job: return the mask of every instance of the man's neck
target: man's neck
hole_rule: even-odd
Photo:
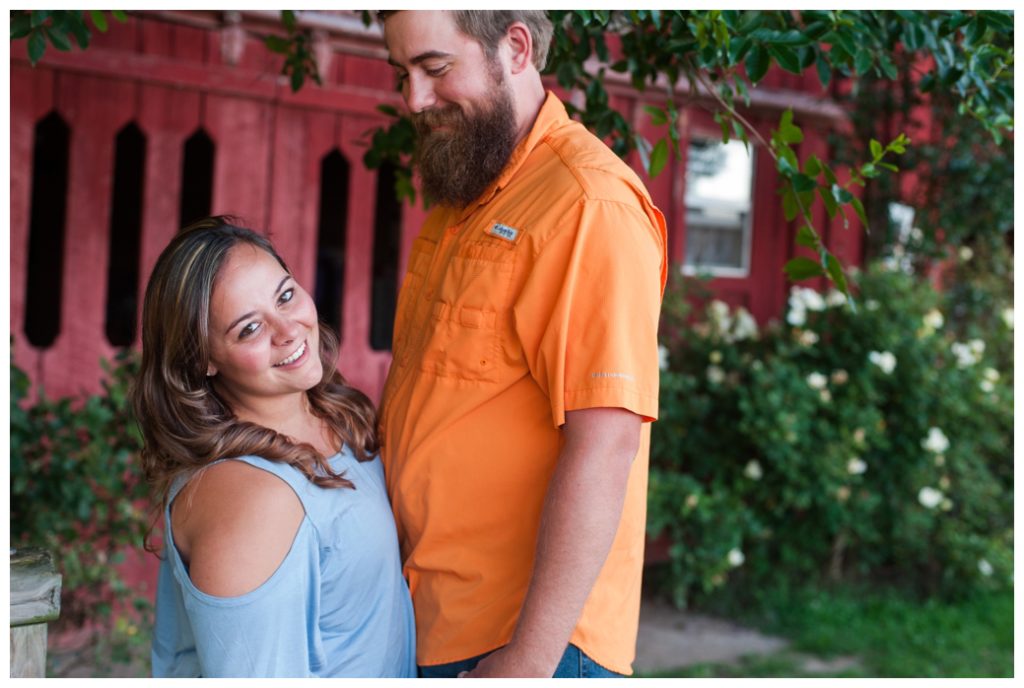
[[[529,134],[532,129],[546,98],[546,92],[539,77],[521,86],[521,91],[515,94],[517,106],[517,144],[521,143]]]

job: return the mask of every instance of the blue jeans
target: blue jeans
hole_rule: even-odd
[[[570,644],[561,659],[552,678],[619,678],[623,675],[611,671],[598,664],[578,648]],[[424,678],[456,678],[460,672],[472,670],[490,652],[472,658],[445,664],[429,666],[419,666],[419,677]]]

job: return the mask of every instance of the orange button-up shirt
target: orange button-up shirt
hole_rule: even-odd
[[[528,136],[518,145],[498,180],[467,209],[435,208],[412,248],[397,310],[392,365],[385,387],[381,415],[382,453],[407,576],[415,605],[419,664],[432,665],[466,659],[500,647],[510,640],[531,575],[543,500],[563,443],[560,427],[568,410],[602,407],[622,407],[652,421],[657,415],[659,371],[656,334],[667,266],[664,219],[636,174],[581,125],[569,119],[561,102],[550,92]],[[611,549],[570,640],[601,665],[621,673],[631,673],[638,623],[643,552],[650,425],[644,424],[640,451],[632,464],[623,514]]]

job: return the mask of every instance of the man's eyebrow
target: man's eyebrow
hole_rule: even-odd
[[[443,51],[431,50],[417,55],[409,60],[409,64],[416,65],[429,59],[452,57],[452,54]],[[389,56],[387,61],[391,65],[398,68],[404,67]]]

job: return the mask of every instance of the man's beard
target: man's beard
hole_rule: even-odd
[[[501,79],[494,82],[494,95],[480,110],[470,113],[455,105],[439,110],[429,110],[413,115],[413,122],[417,132],[417,145],[414,161],[419,171],[425,196],[434,202],[447,206],[462,208],[478,198],[489,185],[500,175],[517,143],[515,113],[510,92]],[[437,132],[432,130],[437,126],[445,127]]]

